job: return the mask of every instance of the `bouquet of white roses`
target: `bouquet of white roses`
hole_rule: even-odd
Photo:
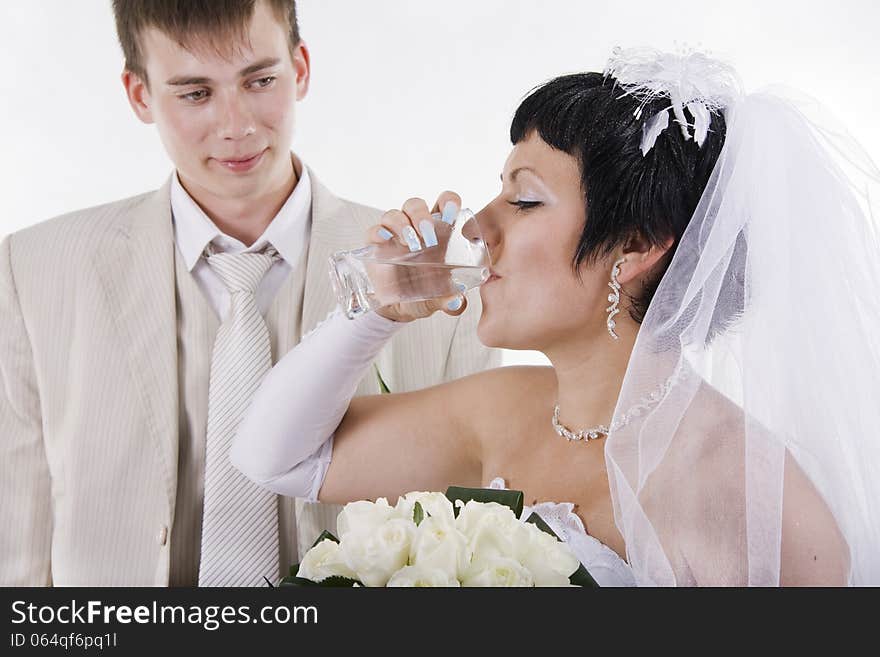
[[[338,538],[325,531],[281,584],[288,585],[422,587],[495,586],[597,586],[567,545],[558,539],[536,513],[524,522],[519,520],[523,504],[521,491],[451,488],[444,494],[437,492],[412,492],[400,497],[394,507],[385,499],[348,503],[337,517]]]

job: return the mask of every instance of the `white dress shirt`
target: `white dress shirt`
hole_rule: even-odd
[[[246,247],[242,242],[221,232],[182,186],[176,172],[172,177],[170,196],[176,246],[182,255],[187,269],[191,273],[221,322],[225,319],[230,307],[230,295],[220,278],[201,256],[210,242],[218,252],[259,252],[268,244],[274,247],[281,257],[273,264],[256,290],[256,302],[260,313],[265,316],[275,296],[292,270],[298,263],[308,243],[310,226],[311,186],[307,168],[294,160],[299,176],[295,188],[264,232],[250,247]]]

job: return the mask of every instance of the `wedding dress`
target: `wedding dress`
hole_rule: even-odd
[[[636,586],[636,580],[631,568],[614,550],[588,534],[579,516],[574,513],[574,503],[541,502],[531,506],[524,506],[521,519],[525,520],[534,512],[548,525],[559,538],[569,545],[575,555],[598,584],[602,587]],[[497,476],[489,484],[490,489],[506,489],[505,480]]]

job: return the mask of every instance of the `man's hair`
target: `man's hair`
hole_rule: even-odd
[[[221,56],[229,57],[239,44],[248,42],[247,30],[257,2],[264,1],[269,6],[276,18],[286,26],[289,32],[289,50],[292,55],[300,40],[296,11],[295,0],[112,0],[119,41],[125,58],[125,68],[139,76],[149,88],[141,39],[145,28],[156,28],[188,51],[196,47],[209,47]]]

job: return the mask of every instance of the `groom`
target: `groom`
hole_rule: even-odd
[[[220,16],[210,3],[172,3],[143,0],[113,0],[118,33],[126,61],[122,79],[131,106],[141,122],[154,123],[176,169],[160,189],[98,207],[76,211],[8,236],[0,245],[0,565],[0,585],[260,585],[263,575],[275,578],[297,560],[297,523],[300,548],[308,547],[322,527],[330,525],[337,510],[276,497],[252,503],[263,491],[238,480],[225,455],[239,415],[261,375],[334,308],[326,263],[331,252],[363,243],[366,228],[379,222],[380,211],[335,198],[291,149],[296,102],[306,97],[310,72],[309,51],[299,37],[293,0],[224,2],[230,13]],[[374,372],[360,383],[360,394],[380,392],[379,376],[394,391],[422,387],[497,365],[498,355],[481,348],[474,337],[479,297],[471,297],[471,310],[462,318],[443,315],[405,327],[379,356]]]

